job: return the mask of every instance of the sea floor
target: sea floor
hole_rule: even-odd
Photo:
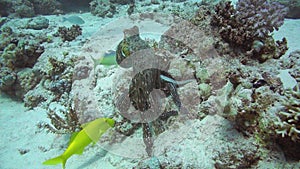
[[[40,107],[29,110],[24,107],[24,103],[14,100],[1,92],[0,99],[0,147],[0,169],[7,169],[57,169],[61,168],[61,165],[53,166],[42,165],[43,161],[61,154],[65,148],[68,141],[68,135],[55,135],[39,129],[37,126],[38,122],[49,121],[47,117],[46,110]],[[128,159],[106,151],[102,149],[101,145],[96,144],[87,148],[81,156],[76,155],[70,158],[67,163],[66,168],[73,169],[112,169],[131,168],[139,162],[139,159]],[[286,55],[300,48],[299,42],[300,38],[300,20],[286,19],[280,30],[274,33],[275,39],[287,38],[289,50]],[[83,31],[82,39],[86,39],[93,36],[95,33],[99,32],[101,27],[113,21],[115,19],[102,19],[95,17],[87,13],[77,15],[86,18],[86,23],[82,25]],[[204,146],[200,147],[195,151],[206,157],[213,157],[213,153],[206,146],[218,147],[220,143],[220,136],[215,137],[211,135],[221,135],[215,132],[222,131],[215,128],[214,132],[204,133],[209,135],[209,143],[205,143],[205,138],[198,137]],[[219,120],[212,120],[219,125],[228,128],[228,130],[222,130],[225,136],[227,131],[229,135],[233,133],[241,137],[237,131],[223,118],[216,115],[213,117],[208,117],[200,121],[194,122],[194,126],[206,129],[205,125],[213,118]],[[282,156],[281,161],[277,163],[277,161],[261,162],[259,168],[272,168],[276,167],[280,168],[281,164],[286,162]],[[57,16],[45,16],[52,22],[52,26],[57,23],[69,26],[68,23],[61,23]],[[203,161],[202,167],[207,168],[214,168],[211,158]],[[73,50],[74,54],[82,52],[75,45],[81,46],[75,42],[69,44]],[[182,144],[189,148],[188,144],[193,144],[189,141],[198,141],[194,138],[184,140]],[[51,46],[49,52],[63,52],[60,50],[55,50],[56,46]],[[148,25],[150,31],[152,25]],[[178,149],[179,155],[182,150]],[[295,166],[299,166],[300,164],[295,164]],[[188,155],[186,160],[189,160]],[[67,46],[62,48],[69,48]]]

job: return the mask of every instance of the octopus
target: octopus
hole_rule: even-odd
[[[155,131],[154,125],[158,125],[158,128],[162,128],[162,124],[170,117],[178,114],[178,111],[174,110],[170,111],[165,111],[162,105],[162,99],[170,96],[177,107],[179,111],[181,107],[181,102],[177,91],[178,85],[172,76],[167,71],[169,66],[168,59],[161,57],[156,57],[154,49],[152,49],[149,44],[140,37],[138,27],[134,26],[133,28],[124,30],[124,38],[117,47],[116,58],[118,65],[126,69],[133,68],[133,73],[134,75],[129,86],[129,90],[124,92],[118,100],[116,106],[120,112],[121,115],[134,123],[132,129],[135,130],[138,126],[142,126],[143,130],[143,140],[146,146],[146,151],[149,157],[152,157],[153,137]],[[134,112],[129,109],[130,105],[134,107]],[[127,135],[131,133],[123,133]]]

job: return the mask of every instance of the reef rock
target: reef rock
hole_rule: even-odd
[[[106,0],[93,0],[90,4],[90,9],[92,14],[97,16],[104,17],[102,18],[107,17],[111,17],[109,18],[113,17],[113,15],[117,12],[116,10],[116,6],[110,2]]]
[[[39,30],[40,30],[48,28],[49,24],[49,20],[47,18],[40,16],[29,20],[26,26],[26,28],[30,29]]]

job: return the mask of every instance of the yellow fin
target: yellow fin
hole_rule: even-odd
[[[65,169],[66,159],[65,160],[61,154],[60,156],[47,160],[42,163],[44,165],[55,165],[61,163],[62,163],[63,167],[62,165],[63,169]]]
[[[112,127],[114,127],[115,122],[116,121],[110,118],[105,118],[105,121]]]

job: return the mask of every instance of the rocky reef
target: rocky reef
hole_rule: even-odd
[[[264,168],[263,163],[269,162],[277,166],[289,166],[284,159],[299,161],[299,86],[299,65],[300,52],[296,51],[287,56],[283,56],[287,48],[287,40],[275,41],[272,36],[273,31],[279,29],[287,12],[283,6],[263,0],[240,0],[235,8],[230,2],[219,2],[214,9],[204,2],[200,4],[175,0],[170,5],[164,1],[155,1],[93,0],[90,4],[93,15],[105,17],[123,16],[104,26],[89,39],[85,40],[85,36],[77,37],[85,32],[86,25],[67,27],[54,26],[46,17],[37,17],[26,20],[26,26],[17,27],[18,32],[5,24],[1,27],[1,41],[0,45],[1,59],[0,90],[10,95],[22,99],[28,108],[42,107],[48,110],[49,123],[39,123],[38,127],[47,129],[51,132],[62,134],[73,132],[79,129],[81,124],[100,117],[111,117],[117,122],[110,134],[103,137],[101,144],[111,152],[100,157],[116,168],[152,168],[222,168]],[[107,65],[94,63],[108,51],[115,53],[118,65]],[[33,31],[37,34],[29,34],[25,30]],[[190,12],[183,11],[189,5]],[[154,5],[147,8],[147,4]],[[283,152],[285,157],[279,156]],[[129,8],[134,10],[128,13]]]
[[[140,49],[146,57],[165,56],[168,62],[165,70],[175,81],[182,81],[191,80],[191,82],[178,88],[178,93],[182,106],[189,111],[178,110],[170,97],[166,96],[163,114],[173,113],[164,120],[160,119],[152,123],[154,138],[148,142],[143,141],[145,129],[129,117],[124,117],[120,109],[132,110],[133,115],[137,113],[136,108],[130,105],[130,100],[125,96],[133,96],[128,91],[136,76],[149,66],[158,65],[151,59],[139,60],[141,65],[138,69],[123,66],[119,69],[101,66],[94,68],[92,61],[89,57],[84,57],[75,67],[75,80],[72,87],[73,96],[77,98],[79,118],[80,122],[88,121],[94,117],[105,116],[113,117],[117,121],[116,128],[117,135],[124,138],[124,142],[116,138],[114,143],[119,144],[132,141],[137,145],[131,154],[144,157],[150,154],[142,145],[146,144],[146,148],[152,147],[153,157],[135,164],[136,168],[150,166],[151,159],[160,167],[171,168],[182,167],[201,168],[197,162],[179,161],[170,154],[182,153],[178,156],[183,156],[193,161],[205,160],[186,155],[185,149],[200,153],[203,147],[192,144],[200,140],[204,141],[206,137],[199,134],[200,130],[209,133],[209,129],[202,129],[204,121],[215,122],[213,118],[220,120],[220,125],[230,124],[230,129],[235,133],[233,137],[219,136],[230,142],[235,141],[236,145],[227,144],[218,149],[208,150],[213,151],[216,155],[207,159],[209,168],[247,168],[259,166],[266,161],[278,160],[274,165],[281,165],[283,158],[276,156],[282,152],[274,148],[276,144],[280,143],[281,135],[276,132],[285,129],[285,138],[291,139],[288,134],[292,125],[298,125],[291,118],[295,119],[295,116],[284,117],[280,114],[290,113],[296,109],[287,110],[288,99],[289,95],[283,94],[286,89],[286,84],[279,72],[289,69],[288,73],[292,78],[296,78],[297,62],[297,52],[283,58],[282,56],[288,48],[286,39],[275,42],[271,34],[281,26],[287,10],[280,4],[257,0],[259,1],[240,1],[235,9],[229,2],[218,4],[214,10],[203,6],[198,8],[195,16],[186,20],[175,15],[173,24],[161,35],[161,39],[153,43],[149,39],[146,49],[152,49],[154,53]],[[127,39],[124,43],[120,43],[116,49],[122,49],[119,55],[139,54],[134,47],[139,46],[140,39],[133,42]],[[137,15],[133,13],[130,17],[138,21],[137,25],[141,29],[141,24],[146,17],[154,23],[162,23],[154,13]],[[85,56],[93,55],[99,49],[93,49],[94,44],[112,43],[99,37],[86,46]],[[135,25],[130,24],[118,29],[119,33],[126,32]],[[258,8],[258,3],[263,3],[253,15],[252,8],[246,8],[247,4]],[[177,136],[173,130],[178,130],[190,136],[183,135]],[[282,127],[274,122],[278,120],[287,125]],[[274,156],[263,154],[275,150]],[[126,156],[126,152],[119,151],[115,153]],[[112,81],[115,86],[109,86],[106,81]],[[185,123],[187,119],[192,120],[190,124]],[[238,19],[242,19],[242,23],[237,23]],[[124,44],[123,48],[119,48],[120,44]],[[215,128],[219,132],[228,133]],[[127,38],[126,34],[119,37]],[[211,136],[217,135],[212,131]],[[288,152],[284,152],[288,159]],[[179,139],[186,139],[184,142]],[[188,129],[192,126],[193,130]]]
[[[61,10],[61,5],[59,1],[53,0],[42,0],[44,1],[36,0],[17,0],[13,1],[7,0],[1,0],[0,2],[2,9],[0,15],[3,16],[7,16],[26,17],[32,17],[41,14],[52,14],[59,13],[60,8]]]
[[[294,85],[287,89],[284,88],[286,82],[287,84],[286,76],[290,77],[292,81],[297,81],[294,79],[298,79],[298,75],[294,75],[292,72],[297,72],[297,66],[289,67],[288,72],[290,72],[282,76],[279,72],[286,70],[284,65],[279,62],[272,61],[273,68],[269,68],[265,65],[256,64],[255,66],[241,66],[236,65],[225,69],[231,69],[231,72],[228,77],[228,83],[220,90],[216,96],[212,96],[207,100],[205,104],[210,105],[217,105],[217,109],[222,116],[234,122],[237,130],[241,132],[246,136],[255,137],[260,144],[260,145],[268,147],[278,143],[283,150],[288,159],[297,160],[299,159],[298,153],[299,143],[299,109],[298,111],[299,103],[299,94],[298,89],[299,81]],[[288,57],[292,58],[296,58],[299,52],[294,52]],[[208,109],[215,109],[215,107],[208,107]]]
[[[110,18],[114,16],[129,16],[133,14],[137,14],[146,15],[150,13],[156,12],[167,13],[171,15],[178,16],[187,19],[193,16],[195,11],[200,3],[195,2],[171,0],[161,1],[154,0],[148,1],[121,0],[94,0],[90,2],[90,10],[92,14],[98,16],[103,17],[108,17]]]
[[[28,21],[25,27],[25,28],[30,29],[38,30],[47,29],[49,26],[49,20],[47,18],[40,16],[38,17],[37,17],[33,19],[33,18],[29,20]]]
[[[39,105],[41,106],[43,105],[46,109],[52,102],[59,102],[63,106],[70,109],[69,104],[69,94],[71,89],[73,73],[74,64],[75,58],[65,58],[65,59],[55,56],[50,56],[46,61],[46,67],[39,67],[42,65],[37,64],[33,69],[38,71],[41,77],[39,82],[37,86],[33,89],[27,92],[24,97],[25,106],[31,108],[35,107]]]
[[[66,51],[61,52],[58,57],[54,52],[49,52],[49,46],[53,45],[53,42],[59,40],[62,44],[60,37],[56,37],[55,33],[51,34],[44,33],[49,31],[50,22],[46,17],[40,16],[26,19],[15,19],[18,21],[7,21],[1,28],[1,40],[0,45],[1,57],[0,62],[1,66],[0,83],[0,90],[14,98],[24,101],[26,107],[31,108],[42,105],[46,108],[53,102],[57,101],[68,107],[68,96],[71,88],[75,56],[71,55]],[[76,38],[81,31],[80,27],[73,26],[71,30],[67,29],[61,36],[63,38],[68,36],[66,40],[72,40],[69,38]]]
[[[14,1],[8,0],[0,0],[0,4],[1,8],[0,11],[0,15],[3,17],[22,17],[20,18],[34,17],[40,15],[47,15],[60,14],[72,12],[79,12],[88,11],[89,9],[89,2],[91,2],[91,0],[86,1],[74,0],[12,0]]]
[[[97,16],[104,17],[113,17],[113,16],[116,12],[116,6],[110,2],[106,0],[95,0],[90,3],[90,7],[91,13]]]

